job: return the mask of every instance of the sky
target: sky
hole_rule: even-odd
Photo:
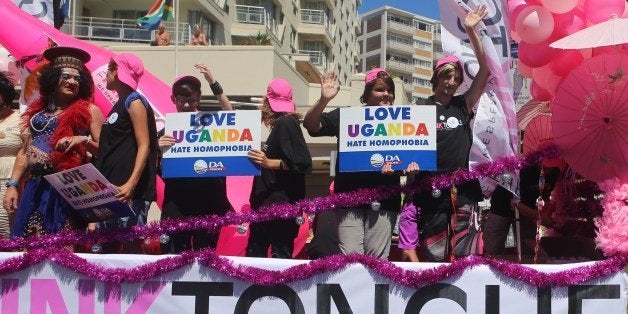
[[[359,14],[367,12],[379,7],[386,5],[430,18],[439,20],[438,4],[438,0],[362,0],[362,5],[358,8]]]

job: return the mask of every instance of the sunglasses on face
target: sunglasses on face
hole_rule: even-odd
[[[73,78],[75,81],[80,83],[82,79],[83,78],[79,75],[73,75],[70,73],[66,72],[62,72],[60,76],[61,79],[65,81],[69,80]]]
[[[191,105],[195,105],[199,103],[199,100],[195,98],[189,97],[190,98],[177,97],[176,96],[175,101],[178,105],[183,105],[187,103],[187,104]]]

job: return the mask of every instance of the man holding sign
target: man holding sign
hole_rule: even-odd
[[[179,219],[186,217],[214,214],[223,215],[232,209],[227,197],[226,190],[226,181],[224,177],[173,178],[164,178],[165,186],[162,219],[172,218]],[[178,112],[197,112],[201,96],[201,81],[193,76],[182,76],[173,83],[171,99],[176,106]],[[170,235],[169,248],[163,251],[175,254],[192,249],[198,250],[210,246],[215,248],[217,243],[217,235],[208,233],[203,230],[188,232],[182,232]],[[203,64],[194,65],[204,76],[217,99],[222,110],[232,110],[231,104],[218,82],[214,78],[208,67]],[[162,153],[176,143],[173,136],[161,133],[158,142]]]

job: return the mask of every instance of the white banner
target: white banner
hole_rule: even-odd
[[[50,25],[54,25],[53,0],[13,0],[13,4],[14,3],[24,11],[46,23]]]
[[[382,165],[386,162],[391,163],[393,170],[405,170],[410,162],[417,162],[421,170],[436,170],[436,123],[434,119],[437,109],[433,106],[366,106],[361,107],[344,108],[340,109],[339,146],[339,171],[343,172],[362,171],[381,171]]]
[[[480,32],[482,44],[485,52],[491,73],[487,87],[477,106],[477,112],[474,120],[473,133],[474,137],[473,144],[470,154],[470,168],[479,163],[491,162],[499,158],[516,156],[518,143],[515,104],[513,97],[513,85],[510,73],[510,53],[509,24],[504,0],[439,0],[440,12],[451,12],[441,16],[442,22],[441,32],[444,53],[456,55],[463,62],[466,74],[464,84],[459,88],[461,93],[468,89],[479,67],[463,26],[465,17],[468,11],[482,4],[487,6],[488,14],[483,21],[483,28]],[[508,189],[518,194],[518,176],[514,174],[506,177],[487,178],[482,183],[485,194],[492,192],[496,182]]]
[[[475,267],[447,280],[416,289],[397,284],[358,264],[351,265],[339,271],[322,274],[294,283],[272,287],[260,286],[237,280],[196,263],[145,282],[130,284],[108,284],[77,274],[51,262],[45,262],[22,271],[0,276],[1,291],[0,312],[4,314],[21,313],[73,313],[90,314],[113,313],[297,313],[301,314],[348,313],[385,313],[456,314],[469,313],[548,314],[552,313],[623,314],[626,308],[627,275],[621,271],[593,281],[563,288],[538,288],[529,286],[501,275],[485,266]],[[131,268],[163,258],[156,256],[134,255],[106,255],[78,254],[83,258],[103,266]],[[283,270],[307,261],[232,257],[233,263],[258,267],[270,270]],[[583,264],[537,265],[532,268],[549,273],[583,266]],[[429,263],[396,263],[400,267],[411,270],[431,269],[440,265]],[[0,253],[1,262],[22,253]]]

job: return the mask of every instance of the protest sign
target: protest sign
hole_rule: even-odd
[[[341,108],[340,113],[339,152],[339,172],[380,171],[385,162],[391,162],[393,170],[404,170],[412,162],[417,162],[421,170],[436,170],[436,108],[432,106],[383,106],[371,107],[363,107]]]
[[[119,201],[114,195],[118,192],[103,175],[90,163],[55,173],[44,177],[79,214],[88,222],[94,222],[101,221],[123,217],[135,216],[135,214],[129,206]]]
[[[238,111],[200,112],[176,113],[166,114],[166,134],[174,137],[176,143],[163,153],[162,168],[162,176],[166,178],[187,177],[213,177],[259,175],[260,168],[247,157],[247,152],[251,149],[260,149],[261,141],[261,113],[257,110],[242,110]]]

